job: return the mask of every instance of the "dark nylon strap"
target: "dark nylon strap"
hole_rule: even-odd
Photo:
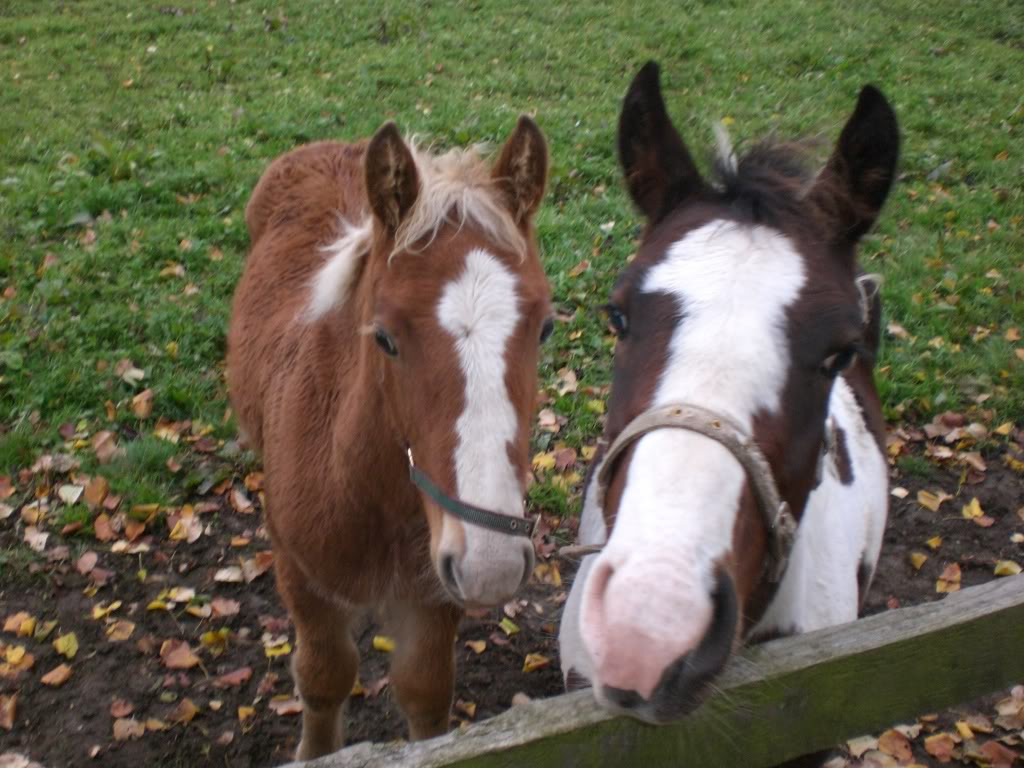
[[[478,526],[509,535],[531,537],[533,525],[530,520],[492,512],[460,501],[447,495],[431,481],[429,477],[410,461],[410,478],[413,483],[444,510],[464,521]]]

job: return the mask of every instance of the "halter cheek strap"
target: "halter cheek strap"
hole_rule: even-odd
[[[617,458],[630,446],[646,434],[661,429],[680,429],[700,434],[714,440],[728,450],[743,467],[751,483],[757,506],[766,526],[769,562],[766,576],[771,583],[779,583],[785,571],[795,538],[797,523],[785,501],[781,500],[769,463],[751,436],[740,426],[724,415],[690,404],[676,404],[648,410],[629,423],[609,447],[598,472],[596,488],[598,505],[603,509],[605,492],[611,481]],[[584,550],[597,551],[600,547],[574,547],[574,554],[583,554]]]
[[[446,494],[421,470],[415,464],[411,448],[406,447],[411,482],[442,509],[465,522],[491,530],[509,535],[531,537],[533,528],[532,521],[490,511],[467,503]]]

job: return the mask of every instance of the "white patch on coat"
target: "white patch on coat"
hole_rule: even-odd
[[[507,445],[515,441],[518,429],[517,416],[505,383],[507,345],[521,318],[516,276],[494,256],[479,248],[468,252],[463,272],[445,287],[437,310],[440,325],[452,336],[465,382],[464,409],[456,423],[457,440],[454,457],[457,494],[461,500],[486,509],[517,517],[525,516],[519,477],[508,455]],[[461,524],[465,535],[465,554],[460,563],[463,590],[472,589],[479,602],[486,602],[490,591],[500,591],[499,585],[522,575],[525,559],[520,539],[469,524],[458,523],[450,515],[446,517],[440,545],[444,548],[455,524]]]
[[[305,318],[308,323],[319,319],[333,309],[343,304],[349,293],[352,281],[360,262],[368,252],[372,233],[372,219],[368,217],[358,224],[343,222],[344,233],[334,242],[322,249],[330,254],[327,261],[317,271],[312,282],[312,295],[305,312]]]
[[[699,643],[711,620],[715,562],[729,551],[745,476],[743,468],[725,448],[707,437],[679,430],[658,430],[642,437],[636,444],[610,540],[595,563],[581,602],[580,631],[594,666],[601,682],[650,694],[660,671]],[[786,237],[768,228],[718,220],[693,231],[670,248],[664,260],[650,269],[643,285],[644,292],[669,294],[677,300],[680,319],[672,335],[668,359],[650,406],[689,402],[725,414],[750,431],[754,413],[777,411],[790,364],[785,311],[796,300],[806,280],[804,260]],[[638,656],[652,654],[639,668]]]
[[[761,620],[751,633],[752,639],[777,631],[801,633],[853,620],[858,616],[860,590],[859,575],[862,564],[873,571],[880,552],[888,507],[888,475],[886,462],[847,381],[840,377],[834,385],[829,402],[829,416],[835,426],[843,430],[854,480],[850,485],[842,485],[834,458],[826,460],[822,481],[809,497],[802,517],[788,568],[778,591]]]

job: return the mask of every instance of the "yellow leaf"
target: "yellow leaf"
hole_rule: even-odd
[[[1008,436],[1011,432],[1014,426],[1013,422],[1007,422],[1000,425],[993,430],[995,434],[1003,436]]]
[[[912,565],[915,571],[919,571],[929,557],[927,555],[919,552],[912,552],[909,557],[911,565]]]
[[[72,660],[77,653],[79,646],[76,635],[72,632],[58,637],[53,642],[53,646],[58,653]]]
[[[381,635],[373,636],[372,645],[375,650],[386,653],[390,653],[394,651],[395,647],[395,643],[393,639],[389,637]]]
[[[553,469],[555,465],[555,458],[553,452],[539,452],[532,458],[532,465],[535,470],[546,471]]]
[[[972,739],[974,738],[974,734],[969,725],[964,721],[957,721],[955,724],[956,729],[961,737],[966,740]]]
[[[464,714],[470,719],[474,719],[477,708],[477,703],[470,701],[465,701],[461,699],[457,699],[454,706],[456,710]]]
[[[239,706],[237,712],[239,721],[244,722],[255,716],[256,712],[255,708],[248,706]]]
[[[227,650],[228,642],[231,633],[229,628],[224,627],[214,631],[209,631],[202,634],[200,638],[201,643],[204,647],[208,648],[213,656],[217,656]]]
[[[581,455],[584,460],[588,461],[592,460],[596,452],[596,446],[590,445],[592,446],[585,446],[581,448]]]
[[[122,606],[122,602],[118,600],[119,601],[113,601],[109,606],[105,606],[103,602],[99,603],[92,608],[92,619],[97,620],[102,619]]]
[[[1021,566],[1016,562],[1009,560],[998,561],[993,572],[997,576],[1011,576],[1020,574],[1022,570]]]
[[[26,655],[26,649],[22,646],[8,646],[5,651],[4,658],[7,663],[13,665],[18,665]]]
[[[292,647],[289,642],[286,641],[282,643],[271,645],[265,645],[265,654],[267,658],[274,658],[287,655],[291,653]]]
[[[597,399],[587,401],[586,405],[587,409],[597,414],[604,414],[605,410],[605,405],[604,401]]]
[[[550,659],[547,657],[537,653],[531,653],[526,656],[524,661],[523,670],[521,671],[528,673],[545,667],[550,664]]]
[[[169,610],[169,605],[164,601],[160,599],[155,599],[147,605],[147,611],[160,610]]]
[[[499,627],[509,636],[513,635],[519,632],[520,628],[510,619],[508,617],[504,617],[499,624]]]
[[[969,519],[980,518],[984,513],[981,507],[980,503],[975,496],[968,504],[963,506],[962,511],[963,517]]]
[[[465,641],[465,646],[478,655],[484,652],[487,646],[486,641],[482,640],[471,641]]]
[[[920,490],[917,495],[917,500],[920,505],[933,512],[937,512],[943,502],[952,498],[952,496],[940,490],[935,493],[924,490]]]
[[[357,678],[354,683],[351,691],[349,696],[364,696],[366,693],[366,689],[362,685],[358,678]]]
[[[950,593],[960,591],[961,571],[959,564],[954,563],[946,566],[936,583],[936,593]]]
[[[943,542],[942,538],[939,536],[934,536],[926,541],[927,546],[934,551],[938,550],[941,546]]]

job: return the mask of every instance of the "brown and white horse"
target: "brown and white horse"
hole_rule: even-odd
[[[472,149],[433,154],[406,143],[389,122],[367,143],[314,143],[287,153],[268,166],[245,211],[252,244],[234,302],[227,357],[231,399],[246,436],[262,454],[266,476],[266,519],[274,550],[278,589],[296,627],[297,647],[293,667],[304,710],[299,759],[315,757],[343,746],[342,707],[356,680],[358,657],[349,627],[360,608],[377,607],[386,616],[396,643],[389,678],[414,740],[446,732],[454,682],[454,638],[463,607],[495,605],[509,599],[532,572],[533,552],[523,501],[537,377],[538,345],[552,330],[549,288],[535,242],[532,222],[544,192],[548,162],[545,139],[533,121],[523,116],[492,168]]]
[[[618,339],[603,455],[587,481],[579,543],[601,549],[584,560],[567,603],[560,636],[562,665],[569,686],[589,679],[598,702],[651,722],[668,722],[691,711],[741,641],[802,632],[855,619],[873,576],[887,514],[887,478],[881,409],[872,374],[879,342],[877,281],[859,272],[854,249],[881,209],[894,177],[899,141],[895,114],[877,88],[865,87],[825,169],[815,177],[805,174],[791,148],[764,145],[737,159],[723,136],[717,181],[703,179],[665,110],[656,63],[642,68],[626,95],[619,125],[619,150],[628,191],[648,222],[638,252],[614,287],[607,312]]]

